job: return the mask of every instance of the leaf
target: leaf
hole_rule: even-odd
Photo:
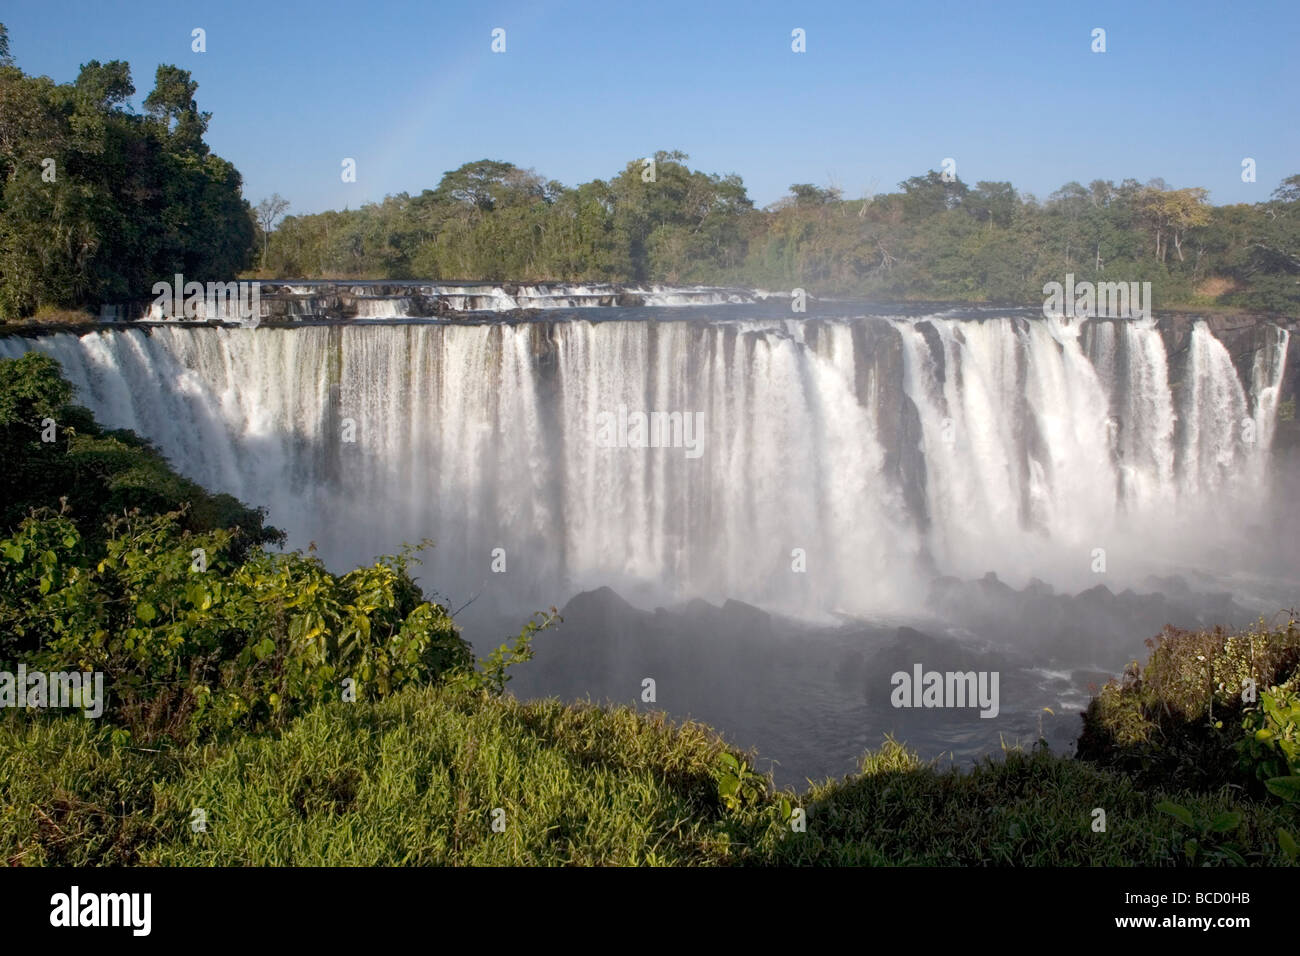
[[[1270,792],[1290,802],[1300,802],[1300,776],[1283,776],[1266,780],[1265,785]]]
[[[152,604],[148,602],[143,602],[136,607],[136,614],[139,620],[147,624],[156,618],[157,614],[156,610]]]
[[[1217,833],[1222,833],[1234,830],[1240,825],[1242,818],[1242,813],[1234,811],[1227,811],[1216,815],[1210,825],[1210,831]]]
[[[729,770],[738,775],[740,770],[740,765],[738,760],[731,753],[723,751],[719,756],[719,762]]]
[[[1219,848],[1219,856],[1226,857],[1234,862],[1237,866],[1246,866],[1247,862],[1242,854],[1241,848],[1233,844],[1225,844]]]
[[[1155,809],[1174,817],[1186,826],[1195,829],[1195,824],[1193,816],[1187,808],[1169,801],[1163,801],[1156,805]]]
[[[1279,846],[1287,857],[1292,860],[1300,859],[1300,846],[1288,831],[1280,828],[1278,831],[1278,836]]]

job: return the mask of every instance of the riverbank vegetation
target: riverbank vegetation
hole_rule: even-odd
[[[195,98],[197,86],[187,70],[160,64],[140,114],[131,105],[136,92],[129,64],[120,60],[84,63],[74,81],[63,83],[23,73],[10,56],[8,34],[0,23],[0,258],[0,314],[13,321],[44,310],[69,310],[150,297],[151,286],[178,273],[201,280],[226,278],[249,266],[257,234],[250,207],[242,197],[242,177],[231,163],[213,154],[203,139],[211,114],[201,111]]]
[[[1040,304],[1043,285],[1073,273],[1079,281],[1151,281],[1156,305],[1224,306],[1293,314],[1300,302],[1300,176],[1291,176],[1261,203],[1212,206],[1205,188],[1173,188],[1162,181],[1068,183],[1044,199],[1021,193],[1010,182],[967,182],[932,171],[905,180],[893,192],[849,198],[836,188],[796,183],[787,197],[765,209],[755,209],[739,175],[712,175],[691,169],[679,151],[630,162],[613,177],[570,188],[505,162],[483,160],[448,172],[437,187],[348,211],[287,217],[269,238],[266,274],[390,278],[606,281],[723,284],[882,298]]]
[[[930,766],[892,739],[864,756],[858,774],[783,792],[751,769],[755,761],[706,727],[624,707],[515,699],[506,693],[510,672],[559,621],[553,611],[527,622],[516,638],[476,661],[445,607],[424,597],[408,553],[336,576],[309,554],[273,552],[278,535],[255,509],[210,495],[172,472],[153,449],[128,432],[105,432],[70,401],[70,390],[48,357],[0,361],[0,430],[10,486],[0,534],[0,697],[4,673],[81,670],[102,672],[108,701],[99,720],[42,706],[4,706],[0,721],[0,859],[12,865],[622,864],[707,865],[1238,865],[1295,863],[1300,772],[1300,632],[1292,621],[1239,633],[1171,633],[1154,642],[1150,662],[1102,689],[1086,715],[1079,759],[1057,755],[1030,741],[964,770]]]
[[[257,266],[262,277],[719,284],[878,298],[1041,304],[1044,284],[1073,273],[1078,281],[1151,282],[1155,307],[1225,308],[1294,315],[1300,306],[1300,175],[1289,175],[1272,191],[1261,181],[1258,202],[1215,206],[1206,187],[1129,179],[1066,183],[1046,197],[1035,197],[1004,181],[965,182],[957,172],[931,170],[908,178],[891,191],[851,196],[832,185],[793,184],[786,198],[756,209],[739,174],[710,174],[689,167],[687,154],[670,150],[632,159],[613,175],[571,187],[506,161],[485,159],[466,163],[416,194],[402,193],[350,210],[288,215],[278,194],[251,208],[234,165],[212,154],[203,139],[210,115],[199,110],[189,72],[161,65],[140,114],[130,104],[135,91],[128,63],[90,61],[69,84],[27,75],[10,58],[6,39],[0,69],[0,315],[13,322],[38,312],[149,300],[153,284],[181,273],[190,281],[221,281]]]

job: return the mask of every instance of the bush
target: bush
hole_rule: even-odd
[[[180,740],[280,724],[310,704],[351,694],[357,699],[379,699],[407,684],[433,682],[470,666],[472,656],[444,607],[426,602],[408,573],[409,553],[335,577],[313,556],[256,551],[243,561],[231,547],[236,536],[227,530],[194,535],[181,529],[177,515],[142,516],[137,513],[108,523],[103,558],[92,561],[76,525],[66,516],[47,514],[26,519],[15,534],[0,541],[0,661],[24,661],[29,669],[103,671],[110,703],[106,715],[142,740],[164,735]]]
[[[239,532],[230,545],[241,556],[262,544],[282,544],[284,534],[264,524],[265,511],[247,507],[230,495],[213,494],[176,473],[150,444],[130,431],[102,429],[85,408],[71,404],[72,388],[53,359],[34,351],[15,359],[0,359],[0,461],[0,533],[12,532],[34,509],[54,506],[75,523],[91,552],[102,549],[105,522],[135,508],[146,514],[177,513],[184,529],[196,533],[228,528]],[[53,441],[45,441],[48,421],[53,423]]]
[[[1243,773],[1237,755],[1246,707],[1242,692],[1248,680],[1260,689],[1294,680],[1300,661],[1300,632],[1294,619],[1279,628],[1270,628],[1263,622],[1244,632],[1231,635],[1220,630],[1193,632],[1170,628],[1147,645],[1153,649],[1145,668],[1132,663],[1121,680],[1109,682],[1089,704],[1077,750],[1081,758],[1134,775],[1139,780],[1208,790],[1230,784],[1258,786],[1253,774]]]

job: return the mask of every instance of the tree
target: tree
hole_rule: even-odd
[[[0,66],[9,66],[13,64],[13,60],[10,51],[10,42],[7,27],[2,23],[0,23]]]
[[[789,191],[793,195],[795,204],[799,206],[809,206],[816,207],[838,202],[842,199],[840,190],[833,187],[823,189],[811,184],[801,184],[791,184]]]
[[[969,188],[958,178],[947,182],[940,173],[931,170],[924,176],[912,177],[899,184],[905,195],[904,210],[909,217],[923,218],[958,207],[964,200]]]
[[[276,220],[286,212],[289,207],[290,203],[276,192],[271,197],[261,200],[255,210],[258,223],[262,230],[263,246],[263,254],[262,267],[265,271],[266,266],[267,246],[269,234],[274,227]]]
[[[1000,182],[978,181],[975,189],[968,194],[964,206],[974,217],[977,221],[983,221],[990,230],[996,225],[1004,228],[1009,227],[1019,201],[1017,193],[1010,182]]]
[[[491,212],[499,206],[531,202],[546,197],[546,181],[531,170],[522,170],[511,163],[486,159],[464,164],[456,170],[446,172],[437,188],[432,194],[432,201],[467,207],[480,212]]]
[[[196,86],[185,72],[172,67],[160,68],[158,85],[149,98],[150,116],[135,115],[127,105],[134,91],[128,63],[91,61],[83,65],[74,83],[56,84],[47,77],[28,77],[15,67],[0,68],[0,311],[14,317],[29,315],[42,306],[76,307],[143,297],[159,277],[180,273],[226,277],[246,267],[256,247],[256,230],[237,169],[209,152],[200,135],[208,119],[193,102]]]
[[[1292,203],[1300,201],[1300,175],[1293,175],[1283,180],[1273,193],[1271,198],[1278,203]]]
[[[1171,238],[1180,262],[1184,260],[1181,244],[1182,239],[1187,230],[1206,224],[1209,220],[1206,204],[1207,190],[1200,188],[1169,190],[1162,179],[1151,180],[1139,193],[1138,202],[1148,226],[1154,233],[1156,259],[1162,263],[1166,260],[1168,246],[1166,238]]]
[[[1166,204],[1176,253],[1180,262],[1185,261],[1182,249],[1182,239],[1187,231],[1204,226],[1209,222],[1209,213],[1207,205],[1208,190],[1198,187],[1167,192]]]
[[[78,93],[88,105],[103,111],[118,109],[136,92],[131,78],[129,63],[117,60],[102,65],[98,60],[92,60],[82,66],[75,84]]]
[[[212,114],[199,112],[194,96],[198,83],[192,80],[189,72],[172,65],[158,65],[155,76],[155,87],[145,99],[144,104],[147,114],[160,121],[169,132],[178,151],[191,152],[206,152],[206,146],[201,142]]]

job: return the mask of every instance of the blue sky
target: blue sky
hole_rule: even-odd
[[[512,161],[570,185],[615,174],[626,162],[659,149],[683,149],[697,169],[739,173],[760,206],[779,198],[793,181],[838,185],[849,196],[885,191],[953,156],[963,181],[1005,180],[1042,198],[1069,180],[1163,177],[1171,186],[1205,186],[1215,204],[1264,200],[1282,178],[1300,171],[1298,110],[1300,2],[1139,2],[791,3],[567,2],[245,2],[8,0],[2,13],[15,59],[25,71],[69,82],[86,60],[127,59],[142,100],[161,61],[192,70],[200,108],[214,113],[207,141],[241,170],[250,201],[279,191],[298,213],[357,206],[393,193],[435,186],[444,171],[481,157]],[[1242,157],[1257,160],[1258,182],[1240,182]],[[357,183],[340,182],[342,158],[357,159]],[[207,31],[207,53],[191,52],[191,29]],[[1107,53],[1091,53],[1091,31],[1106,29]],[[791,30],[806,30],[807,53],[791,52]],[[506,53],[491,52],[491,30],[506,29]]]

